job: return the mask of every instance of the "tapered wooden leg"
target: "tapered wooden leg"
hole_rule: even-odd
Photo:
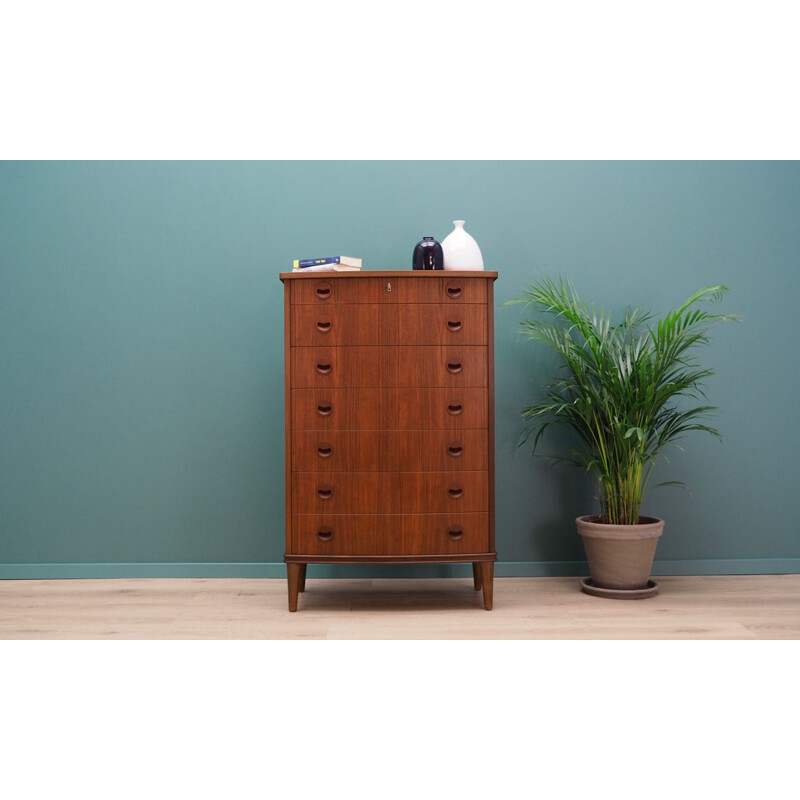
[[[473,562],[472,565],[473,570],[474,588],[478,592],[481,588],[481,575],[480,571],[479,562]]]
[[[493,584],[494,562],[479,562],[480,570],[481,584],[483,592],[484,610],[492,610],[493,606]]]
[[[299,580],[298,589],[301,593],[305,591],[305,584],[306,578],[307,564],[304,563],[299,565],[301,567],[300,572]]]
[[[288,591],[288,608],[291,613],[297,610],[299,588],[304,565],[299,563],[287,563]]]

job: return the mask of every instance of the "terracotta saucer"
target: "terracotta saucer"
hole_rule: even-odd
[[[591,595],[613,599],[641,599],[651,597],[657,594],[659,588],[657,583],[651,579],[648,582],[646,587],[639,589],[608,589],[595,586],[590,577],[581,580],[581,588],[583,592]]]

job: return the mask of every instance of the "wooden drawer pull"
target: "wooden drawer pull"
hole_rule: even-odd
[[[454,487],[448,489],[448,494],[450,498],[455,499],[460,499],[463,495],[463,489]]]
[[[450,332],[457,332],[461,330],[462,324],[460,321],[455,321],[447,320],[447,327]]]
[[[453,540],[458,540],[462,538],[463,534],[463,530],[459,527],[452,527],[448,529],[448,536]]]
[[[332,289],[329,284],[322,284],[316,287],[316,294],[318,298],[325,300],[330,298],[332,294]]]
[[[332,369],[332,365],[329,363],[316,363],[316,370],[321,374],[329,374]]]
[[[320,499],[324,500],[331,499],[333,492],[333,487],[329,485],[320,485],[317,489],[317,495]]]
[[[329,416],[332,412],[332,404],[323,402],[317,405],[317,413],[323,416]]]
[[[462,288],[457,284],[451,284],[453,283],[447,285],[446,292],[449,298],[455,299],[461,296],[462,292]]]
[[[452,444],[448,446],[448,454],[453,457],[458,457],[462,455],[463,451],[463,446],[456,444]]]
[[[321,332],[326,333],[331,330],[332,325],[330,321],[324,322],[319,320],[316,324],[317,329]]]
[[[463,410],[463,406],[460,404],[448,404],[447,409],[448,413],[454,416],[461,414]]]
[[[462,368],[462,362],[447,362],[446,368],[449,373],[453,374],[457,374],[461,372]]]
[[[322,527],[318,529],[317,534],[318,538],[323,541],[328,541],[332,539],[333,533],[332,529],[328,527]]]
[[[332,455],[333,451],[333,446],[328,443],[321,443],[317,449],[317,453],[320,457],[324,458],[328,458]]]

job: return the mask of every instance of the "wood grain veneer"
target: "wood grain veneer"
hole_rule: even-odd
[[[292,476],[293,513],[340,514],[372,513],[477,512],[489,512],[488,488],[489,476],[487,471],[447,472],[296,472]]]
[[[293,387],[298,388],[453,387],[478,387],[487,385],[487,346],[434,345],[422,346],[388,346],[308,346],[291,348]]]

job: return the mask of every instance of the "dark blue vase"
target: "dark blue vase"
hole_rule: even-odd
[[[425,236],[416,246],[413,253],[412,262],[412,266],[414,270],[443,270],[443,251],[440,243],[435,240],[433,236]]]

